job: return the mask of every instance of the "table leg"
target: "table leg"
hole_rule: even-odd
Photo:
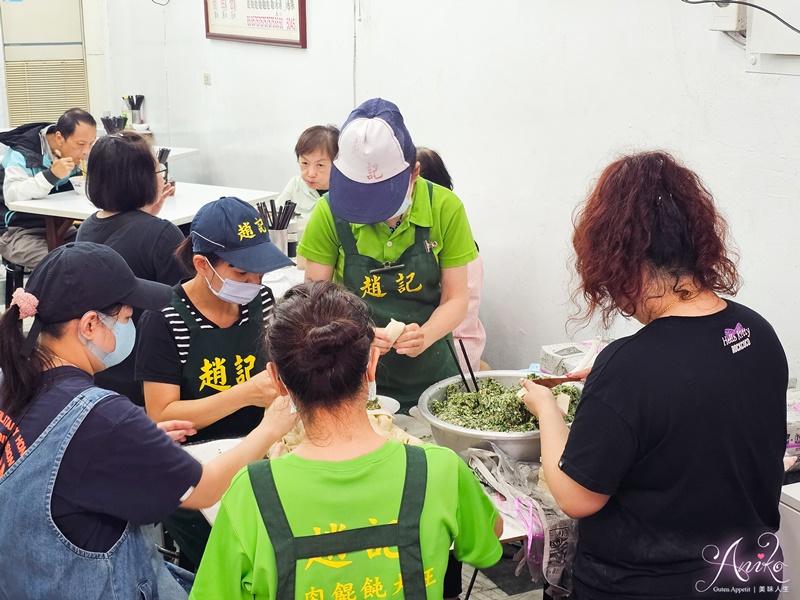
[[[46,230],[46,239],[48,250],[51,251],[64,243],[64,237],[66,233],[73,224],[75,219],[54,216],[45,216]]]
[[[469,599],[479,571],[479,569],[475,568],[471,579],[465,596],[465,600]]]

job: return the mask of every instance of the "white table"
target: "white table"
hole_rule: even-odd
[[[48,249],[52,250],[63,243],[63,237],[73,221],[85,219],[99,210],[84,196],[79,194],[73,190],[49,195],[43,198],[5,203],[10,210],[43,215],[46,219]],[[278,192],[191,183],[177,182],[175,194],[165,201],[162,209],[158,216],[177,225],[190,223],[196,213],[202,206],[223,196],[235,196],[252,205],[276,196]]]

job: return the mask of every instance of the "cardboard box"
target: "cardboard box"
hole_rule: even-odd
[[[787,393],[787,443],[786,454],[800,457],[800,390],[796,389],[789,389]]]

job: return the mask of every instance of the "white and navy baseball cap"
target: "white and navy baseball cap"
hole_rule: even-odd
[[[337,217],[352,223],[367,224],[379,223],[393,216],[400,207],[409,189],[411,175],[416,161],[416,150],[398,107],[391,102],[380,98],[374,98],[366,101],[352,111],[342,127],[339,139],[339,151],[331,170],[329,189],[329,202],[332,213]]]

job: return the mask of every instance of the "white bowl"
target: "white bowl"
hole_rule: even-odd
[[[368,410],[368,413],[394,414],[400,409],[400,403],[396,400],[387,396],[377,395],[377,399],[381,408],[373,410]]]
[[[80,195],[86,196],[86,181],[84,175],[80,175],[69,178],[74,190]]]
[[[149,124],[145,123],[133,123],[135,124],[131,124],[132,129],[136,132],[140,133],[144,133],[149,132]]]

